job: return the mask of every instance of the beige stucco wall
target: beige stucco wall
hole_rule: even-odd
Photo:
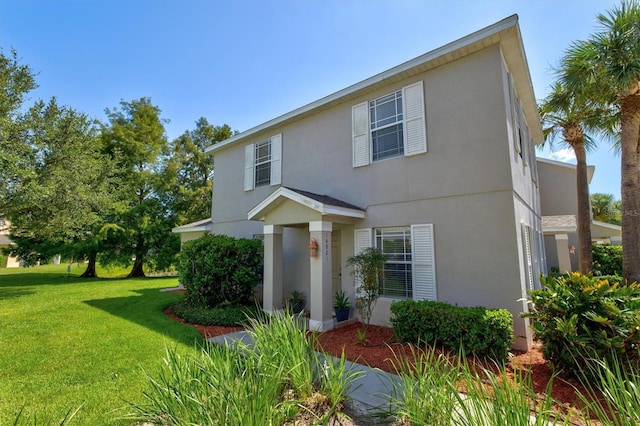
[[[270,130],[229,148],[216,152],[216,181],[213,197],[214,232],[247,237],[261,233],[262,222],[247,222],[247,213],[273,191],[274,187],[258,187],[251,191],[243,191],[244,146],[275,134],[282,133],[282,185],[335,197],[365,209],[367,218],[351,226],[341,226],[342,262],[353,252],[353,229],[398,226],[425,223],[434,223],[436,272],[439,299],[464,306],[479,305],[508,308],[514,315],[517,335],[530,335],[523,320],[517,317],[523,309],[524,279],[520,231],[520,223],[524,221],[534,227],[540,222],[537,210],[537,187],[531,183],[531,166],[514,163],[513,142],[510,138],[506,118],[508,93],[501,52],[496,45],[428,72],[362,95],[319,112],[311,119],[305,119]],[[357,103],[387,94],[422,79],[424,87],[428,153],[420,155],[387,159],[359,168],[352,168],[351,107]],[[284,228],[284,293],[295,288],[308,289],[308,231],[303,228]],[[379,301],[373,319],[373,323],[388,324],[390,299],[384,298]],[[345,268],[342,275],[343,289],[353,295],[353,279]],[[526,339],[517,346],[526,347]],[[291,211],[292,220],[299,212]]]

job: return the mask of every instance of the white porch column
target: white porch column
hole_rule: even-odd
[[[558,258],[559,266],[559,272],[564,273],[571,272],[571,262],[569,248],[569,242],[567,234],[555,234],[556,249]]]
[[[331,242],[332,222],[320,221],[309,222],[310,239],[315,239],[318,244],[318,256],[310,258],[310,314],[309,329],[313,330],[322,331],[328,330],[333,328],[334,323],[332,315],[332,292],[331,261],[332,257],[331,250]]]
[[[273,312],[282,309],[283,291],[283,245],[282,241],[283,227],[272,225],[264,225],[264,263],[263,286],[263,309],[267,312]]]

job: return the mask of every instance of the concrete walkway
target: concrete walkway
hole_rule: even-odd
[[[389,408],[389,400],[387,397],[391,392],[393,388],[392,381],[398,383],[399,377],[392,374],[387,373],[382,370],[347,361],[347,368],[352,368],[352,371],[356,371],[361,372],[357,378],[352,384],[347,393],[349,401],[346,402],[349,414],[357,424],[386,424],[390,420],[382,418],[378,419],[374,416],[381,413],[387,412]],[[235,345],[238,341],[250,346],[252,343],[249,332],[244,331],[232,333],[214,337],[207,339],[211,342],[222,345]],[[366,417],[366,422],[361,423],[357,420]]]

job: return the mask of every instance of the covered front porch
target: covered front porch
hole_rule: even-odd
[[[325,331],[333,328],[334,324],[332,309],[333,295],[338,290],[342,290],[342,272],[343,232],[365,217],[365,211],[358,207],[326,195],[322,195],[281,186],[262,201],[248,213],[248,220],[258,220],[263,222],[264,246],[263,307],[266,312],[276,312],[282,310],[287,296],[284,292],[285,271],[284,266],[286,253],[303,251],[309,258],[308,268],[309,290],[305,297],[310,315],[309,330]],[[293,243],[293,247],[286,247],[283,236],[286,227],[308,232],[308,238],[303,243]],[[316,246],[314,250],[308,246]]]

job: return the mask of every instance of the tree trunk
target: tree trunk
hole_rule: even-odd
[[[86,270],[79,276],[82,278],[97,278],[96,265],[97,257],[97,253],[95,252],[91,252],[88,256],[88,262]]]
[[[590,273],[592,269],[593,254],[592,253],[591,222],[591,215],[589,191],[586,155],[583,137],[579,142],[572,144],[577,160],[576,177],[577,199],[577,228],[579,252],[579,271],[584,274]]]
[[[145,274],[143,268],[143,256],[141,255],[136,255],[136,257],[134,261],[134,264],[132,269],[128,275],[128,277],[145,277]]]
[[[640,186],[638,149],[640,122],[640,96],[629,96],[622,99],[621,104],[621,197],[622,223],[623,269],[623,275],[627,283],[640,282]]]

